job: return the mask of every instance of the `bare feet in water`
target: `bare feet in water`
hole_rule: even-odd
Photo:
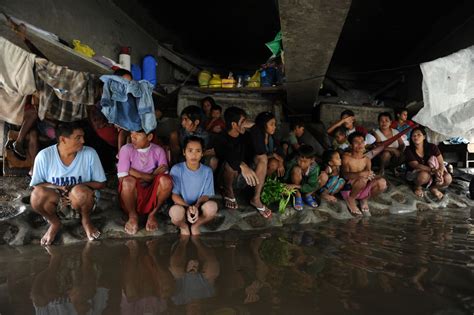
[[[154,214],[150,213],[148,216],[148,218],[146,224],[146,230],[150,232],[154,231],[158,229],[158,222]]]
[[[201,234],[200,230],[200,226],[192,225],[191,228],[191,234],[194,235],[199,235]]]
[[[96,228],[94,226],[91,222],[83,222],[82,224],[87,236],[88,240],[91,241],[98,239],[100,236],[100,231]]]
[[[185,227],[187,228],[180,228],[180,234],[183,236],[189,236],[191,235],[189,227]]]
[[[362,215],[361,211],[360,210],[357,206],[356,199],[352,198],[353,197],[348,197],[346,200],[346,201],[348,208],[352,215]]]
[[[137,233],[138,229],[138,217],[136,216],[129,216],[129,218],[126,224],[125,225],[125,232],[131,235],[133,235]]]
[[[41,245],[43,246],[47,246],[52,244],[61,226],[59,219],[57,219],[57,221],[50,223],[50,225],[47,231],[42,238],[40,242]]]

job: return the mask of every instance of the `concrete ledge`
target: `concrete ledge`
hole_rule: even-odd
[[[344,201],[339,199],[337,203],[327,203],[322,201],[319,207],[315,209],[305,206],[303,211],[297,212],[290,205],[283,214],[274,213],[271,220],[267,220],[260,216],[253,207],[249,205],[247,200],[241,196],[237,198],[240,206],[239,211],[224,209],[220,196],[216,196],[216,200],[221,208],[216,219],[201,228],[202,233],[207,234],[233,230],[240,231],[261,231],[293,224],[306,225],[318,224],[328,220],[346,220],[354,218],[348,211]],[[42,217],[32,212],[26,199],[28,181],[25,177],[5,178],[0,184],[0,191],[4,197],[0,205],[0,211],[12,211],[17,210],[19,215],[8,220],[0,221],[0,243],[16,246],[27,244],[39,244],[39,240],[46,231],[48,226]],[[454,211],[458,208],[474,207],[474,202],[466,197],[468,183],[463,181],[455,181],[449,189],[441,202],[436,202],[428,193],[423,199],[417,198],[403,180],[396,178],[389,178],[390,185],[387,191],[369,202],[372,216],[403,214],[444,208],[448,208]],[[177,234],[177,228],[170,223],[166,210],[158,216],[159,224],[159,230],[152,232],[147,232],[144,228],[145,222],[141,222],[140,230],[137,234],[130,236],[124,232],[125,217],[118,205],[117,190],[111,186],[114,181],[110,180],[108,188],[102,191],[101,201],[98,208],[91,217],[93,222],[101,232],[101,239],[115,239],[149,237]],[[86,241],[85,235],[79,219],[62,220],[62,228],[57,237],[55,244],[68,244]],[[274,204],[269,208],[276,209]]]

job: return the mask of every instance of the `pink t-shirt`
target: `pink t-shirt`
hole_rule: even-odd
[[[119,160],[117,166],[117,174],[119,178],[129,175],[129,170],[132,168],[138,171],[149,174],[153,172],[156,168],[162,165],[168,165],[166,154],[163,148],[151,142],[149,147],[142,149],[135,149],[132,144],[127,144],[123,146],[120,150],[119,155]]]

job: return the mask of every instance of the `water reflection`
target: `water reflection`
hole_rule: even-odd
[[[402,312],[413,314],[470,314],[474,312],[474,236],[469,209],[377,218],[362,218],[346,221],[332,221],[320,226],[287,228],[268,234],[246,235],[235,232],[198,238],[163,238],[150,240],[106,241],[60,247],[48,247],[46,252],[38,247],[22,248],[20,253],[15,250],[0,249],[0,314],[268,314],[398,314]]]

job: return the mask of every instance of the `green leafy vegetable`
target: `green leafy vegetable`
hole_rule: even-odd
[[[282,183],[275,178],[269,177],[265,182],[261,195],[261,199],[264,204],[270,204],[278,202],[279,204],[279,212],[284,213],[287,206],[291,198],[295,193],[296,189],[292,188],[288,188],[288,186]]]

